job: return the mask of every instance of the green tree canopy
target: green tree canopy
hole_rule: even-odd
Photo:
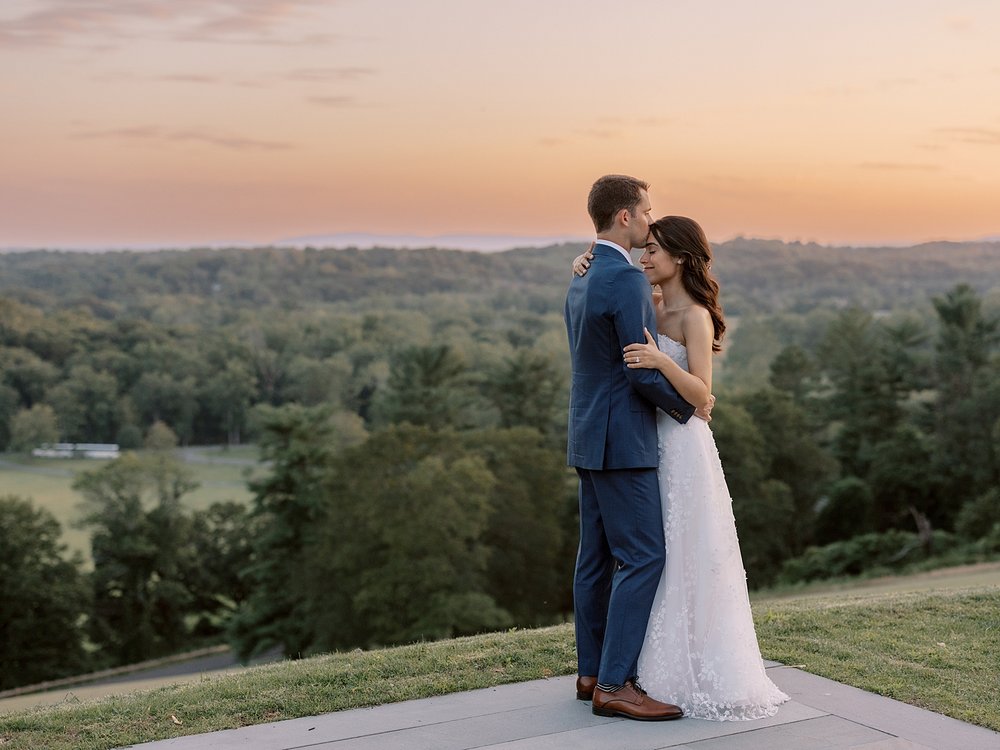
[[[0,497],[0,644],[0,690],[82,672],[89,665],[80,624],[88,605],[88,592],[80,570],[80,560],[65,558],[65,546],[60,541],[61,530],[57,521],[48,511],[34,507],[29,500],[9,495]]]
[[[172,652],[185,642],[187,635],[184,620],[191,603],[191,594],[182,583],[180,563],[183,548],[188,539],[190,521],[180,506],[181,498],[196,487],[186,470],[165,454],[140,458],[133,454],[127,454],[101,467],[79,474],[72,486],[84,496],[82,526],[92,529],[93,587],[94,604],[92,636],[113,664],[129,663]]]
[[[55,412],[48,404],[34,404],[30,409],[23,409],[14,416],[10,424],[10,445],[13,450],[27,452],[45,443],[53,443],[58,441],[59,431]]]
[[[565,380],[550,356],[528,349],[517,349],[513,356],[506,358],[502,366],[489,374],[487,382],[487,394],[500,413],[500,423],[501,427],[529,426],[544,434],[553,432],[557,423],[562,424],[565,419]]]
[[[113,442],[121,422],[117,382],[111,374],[97,371],[87,365],[77,365],[71,369],[66,379],[48,391],[47,400],[55,410],[60,426],[60,431],[64,439],[73,442]]]
[[[795,510],[795,502],[788,485],[778,479],[768,478],[768,463],[767,444],[749,412],[737,404],[723,403],[713,411],[713,428],[732,501],[744,564],[750,586],[757,587],[770,583],[779,571],[781,563],[797,547],[799,535],[809,536],[808,521],[803,532]]]
[[[344,452],[335,462],[326,490],[330,506],[309,542],[306,582],[310,613],[315,626],[316,649],[395,643],[465,634],[506,626],[512,620],[488,593],[489,546],[484,542],[491,515],[490,496],[497,481],[482,458],[466,447],[460,434],[403,424],[372,435],[365,444]]]
[[[447,426],[465,426],[473,422],[470,405],[471,392],[468,386],[466,364],[459,354],[448,345],[414,346],[403,350],[392,360],[387,386],[377,403],[377,415],[381,424],[397,424],[405,422],[419,426],[428,426],[435,429]]]

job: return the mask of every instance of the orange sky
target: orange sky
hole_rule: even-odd
[[[585,195],[596,175],[627,172],[650,180],[654,214],[679,213],[696,217],[716,241],[739,234],[836,243],[910,242],[1000,236],[1000,4],[991,0],[840,0],[835,2],[647,0],[420,0],[4,0],[0,7],[0,247],[267,242],[303,235],[354,232],[416,234],[473,233],[588,236]]]

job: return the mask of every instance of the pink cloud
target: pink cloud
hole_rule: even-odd
[[[135,26],[144,23],[156,23],[159,33],[165,32],[172,38],[203,41],[225,41],[234,37],[237,41],[259,41],[266,43],[316,42],[321,38],[328,40],[330,35],[309,34],[308,38],[297,40],[283,39],[275,34],[286,21],[307,14],[309,10],[327,5],[321,0],[49,0],[45,8],[0,22],[0,45],[40,45],[83,42],[136,35]]]
[[[920,163],[888,162],[865,162],[858,165],[860,168],[873,170],[888,171],[941,171],[941,166],[932,164]]]
[[[197,74],[193,74],[179,73],[177,74],[167,74],[156,77],[156,80],[169,82],[192,83],[215,84],[224,82],[219,77]]]
[[[939,128],[935,132],[948,138],[960,142],[973,144],[992,145],[1000,145],[1000,129],[960,127],[954,127],[950,128]]]
[[[377,69],[365,67],[328,67],[324,68],[298,69],[287,72],[283,77],[287,80],[309,82],[348,81],[357,80],[377,73]]]
[[[313,96],[308,98],[308,101],[322,106],[340,108],[345,108],[359,106],[356,97],[348,95],[330,95],[326,96]]]
[[[271,151],[292,149],[292,145],[284,142],[266,141],[233,135],[224,135],[194,130],[181,130],[175,131],[165,130],[156,126],[134,126],[100,131],[90,131],[78,133],[72,137],[83,139],[120,139],[138,141],[181,142],[193,142],[232,150],[251,151]]]

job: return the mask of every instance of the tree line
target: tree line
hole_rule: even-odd
[[[476,378],[486,377],[496,364],[528,343],[555,353],[564,346],[560,319],[569,261],[582,247],[565,245],[492,254],[436,250],[205,250],[92,254],[41,251],[0,255],[0,449],[22,450],[44,441],[113,442],[136,448],[153,422],[166,422],[184,444],[238,443],[252,437],[251,406],[334,403],[367,419],[378,389],[384,385],[390,356],[405,344],[449,343],[468,360]],[[721,363],[719,380],[738,389],[766,384],[769,363],[790,340],[809,348],[838,311],[852,307],[883,313],[898,309],[934,316],[929,301],[964,279],[994,307],[1000,278],[999,243],[940,243],[910,248],[836,248],[739,239],[715,247],[727,314],[741,328]],[[555,367],[565,372],[565,357],[556,357]]]
[[[65,556],[54,519],[22,497],[0,500],[0,548],[12,551],[0,566],[3,687],[91,668],[126,663],[225,638],[245,657],[277,645],[292,656],[328,649],[394,643],[557,621],[571,611],[570,582],[576,539],[575,477],[564,467],[567,364],[560,311],[568,261],[579,248],[535,252],[526,280],[501,269],[516,258],[428,252],[428,259],[385,250],[379,259],[409,266],[394,278],[393,290],[332,302],[290,293],[287,303],[219,301],[208,278],[200,297],[179,270],[129,303],[61,304],[45,296],[71,278],[0,300],[0,430],[10,447],[23,448],[44,437],[160,447],[80,474],[81,519],[92,532],[92,570]],[[743,306],[723,370],[713,426],[729,484],[751,587],[817,576],[849,558],[846,574],[873,564],[897,565],[961,547],[971,556],[1000,552],[1000,403],[997,302],[987,271],[972,285],[954,285],[896,308],[843,305],[842,297],[797,311],[771,296],[758,303],[735,282],[733,295]],[[166,451],[175,436],[183,442],[256,441],[269,470],[252,484],[252,505],[223,504],[195,513],[183,506],[193,482]],[[452,257],[476,270],[470,290],[446,291],[433,279],[458,274]],[[200,264],[199,255],[117,259],[141,269],[142,264]],[[251,268],[269,268],[267,262],[307,265],[305,253],[255,255]],[[748,249],[764,265],[796,249],[762,243]],[[424,276],[417,289],[403,284],[409,276]],[[250,278],[281,276],[274,268]]]

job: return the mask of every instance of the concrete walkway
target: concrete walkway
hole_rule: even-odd
[[[574,677],[555,678],[280,722],[131,746],[147,750],[466,750],[474,748],[502,750],[836,750],[1000,750],[1000,734],[783,666],[768,662],[768,674],[792,699],[772,718],[750,722],[712,722],[689,719],[659,724],[595,717],[587,704],[574,699]]]

